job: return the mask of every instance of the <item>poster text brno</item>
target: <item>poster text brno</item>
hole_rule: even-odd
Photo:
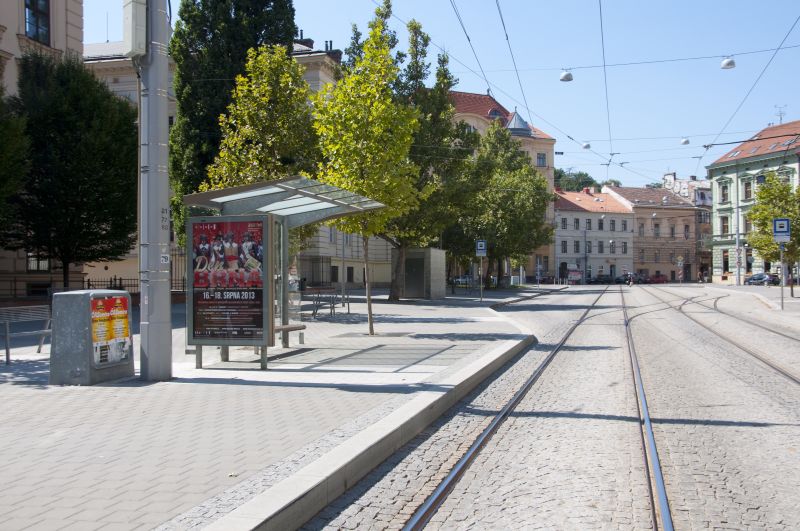
[[[190,339],[208,344],[235,345],[260,344],[265,336],[265,298],[264,294],[265,222],[263,218],[232,219],[228,218],[191,219],[189,234],[191,240],[187,243],[191,251],[191,294],[190,321],[192,325]]]

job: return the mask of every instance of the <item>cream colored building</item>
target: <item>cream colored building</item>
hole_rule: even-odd
[[[26,7],[26,0],[1,0],[0,5],[0,73],[6,95],[14,95],[17,91],[18,65],[17,60],[28,52],[36,52],[60,56],[66,53],[82,56],[83,50],[83,0],[39,0]],[[49,289],[62,287],[62,271],[51,260],[23,251],[12,251],[0,250],[0,297],[46,296]],[[79,267],[71,267],[70,283],[79,286],[83,276]]]
[[[554,147],[556,140],[539,129],[530,125],[516,112],[511,113],[490,95],[451,91],[451,99],[456,111],[455,120],[464,122],[483,135],[493,121],[500,120],[509,130],[512,136],[521,143],[522,149],[528,153],[536,170],[546,178],[549,192],[554,191]],[[544,277],[553,277],[556,273],[555,257],[553,243],[532,251],[525,269],[526,276],[530,277],[536,274],[537,265],[541,267],[540,274]],[[552,225],[554,221],[554,207],[551,202],[546,211],[546,222]]]

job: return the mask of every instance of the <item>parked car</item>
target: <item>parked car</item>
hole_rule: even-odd
[[[614,279],[614,284],[628,284],[632,277],[634,283],[638,283],[638,276],[634,274],[630,273],[625,273],[618,276]]]
[[[745,280],[745,285],[763,285],[766,283],[772,285],[780,285],[780,280],[778,276],[774,274],[770,273],[757,273]]]
[[[612,284],[615,280],[609,275],[598,275],[588,280],[588,284]]]
[[[667,276],[663,274],[654,274],[656,275],[651,275],[648,280],[648,283],[655,284],[665,283],[669,282],[669,280]]]
[[[473,279],[469,276],[467,275],[463,275],[453,279],[453,283],[457,286],[461,287],[462,286],[468,286],[473,283]]]

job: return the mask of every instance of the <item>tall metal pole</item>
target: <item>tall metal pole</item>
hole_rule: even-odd
[[[734,182],[736,196],[735,211],[735,236],[736,258],[736,284],[737,286],[741,285],[741,260],[740,233],[740,223],[739,219],[740,215],[739,190],[739,178],[738,165],[737,167],[735,184]]]
[[[784,310],[784,288],[786,284],[786,269],[784,263],[784,244],[780,244],[780,252],[781,274],[781,310]]]
[[[140,157],[140,244],[139,251],[140,285],[141,378],[150,381],[162,381],[172,378],[172,335],[170,299],[170,261],[169,240],[170,224],[169,189],[167,166],[168,146],[167,100],[168,78],[167,46],[169,37],[169,28],[165,0],[147,0],[147,53],[141,60]]]

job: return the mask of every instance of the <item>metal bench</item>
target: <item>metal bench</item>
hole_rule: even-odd
[[[6,365],[10,364],[10,339],[13,337],[30,336],[41,335],[36,353],[40,353],[46,336],[52,334],[50,306],[44,305],[39,306],[27,306],[0,308],[0,333],[4,336],[6,356]],[[11,332],[11,323],[30,322],[36,321],[46,321],[44,329],[31,331],[21,331]]]

